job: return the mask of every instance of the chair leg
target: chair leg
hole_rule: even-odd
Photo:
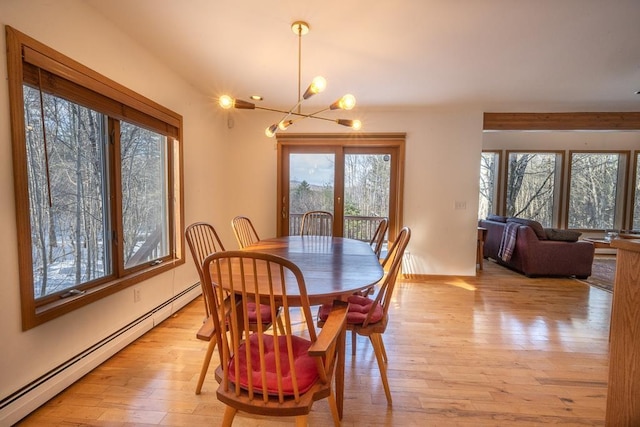
[[[354,356],[356,355],[357,335],[356,331],[354,330],[351,331],[352,335],[352,356]]]
[[[203,363],[197,385],[196,389],[196,393],[198,396],[201,392],[201,389],[203,385],[204,380],[209,367],[213,352],[215,348],[217,339],[215,335],[213,335],[210,340],[208,346]]]
[[[223,418],[222,426],[225,427],[231,427],[234,418],[238,410],[230,406],[226,406],[226,407]]]
[[[382,351],[383,358],[385,363],[388,363],[388,359],[382,336],[383,335],[379,335],[380,344]]]
[[[328,401],[333,419],[335,427],[339,427],[341,424],[340,417],[339,415],[336,400],[333,391],[331,391],[329,396],[328,397]]]
[[[383,385],[389,406],[393,405],[392,404],[392,399],[390,390],[387,378],[386,365],[384,361],[383,352],[385,352],[384,347],[382,343],[380,334],[373,334],[369,336],[369,337],[372,344],[379,368]]]
[[[301,415],[295,417],[295,425],[298,427],[307,427],[308,425],[308,415]]]

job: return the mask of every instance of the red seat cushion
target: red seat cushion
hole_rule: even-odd
[[[248,302],[247,305],[248,318],[250,323],[257,323],[258,318],[257,311],[257,303]],[[269,305],[260,304],[260,308],[261,318],[264,323],[272,323],[272,318]]]
[[[259,390],[264,390],[262,382],[259,351],[258,334],[251,334],[247,343],[242,343],[239,350],[230,362],[229,371],[230,380],[245,389],[248,389],[248,376],[252,377],[254,389]],[[307,354],[311,342],[301,337],[291,336],[294,356],[294,368],[298,384],[299,393],[303,393],[310,389],[319,377],[315,360]],[[276,363],[276,355],[274,349],[275,337],[271,335],[263,335],[264,339],[267,389],[268,394],[273,395],[278,394]],[[286,349],[286,336],[279,336],[280,360],[283,393],[290,396],[294,394],[293,387],[292,372],[289,368],[288,355]],[[247,373],[246,354],[246,345],[250,345],[251,368],[253,372]],[[235,362],[240,363],[240,377],[236,382],[235,371]]]
[[[372,309],[375,300],[370,299],[370,298],[358,295],[352,295],[348,298],[349,306],[347,317],[347,323],[352,324],[362,324],[365,320],[368,314]],[[369,323],[376,323],[383,319],[383,308],[378,304],[376,304]],[[332,304],[323,304],[319,311],[319,317],[321,321],[326,321],[332,308]]]

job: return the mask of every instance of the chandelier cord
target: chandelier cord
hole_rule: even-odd
[[[298,98],[297,111],[299,115],[301,111],[301,52],[302,52],[301,48],[302,44],[302,25],[298,25]]]

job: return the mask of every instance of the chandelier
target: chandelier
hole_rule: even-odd
[[[336,119],[327,118],[318,115],[329,110],[351,110],[355,105],[356,101],[354,96],[350,94],[346,94],[334,102],[329,106],[320,110],[309,114],[305,114],[301,112],[301,104],[312,96],[321,92],[326,88],[326,80],[320,76],[315,77],[302,95],[301,92],[301,44],[302,36],[309,32],[309,24],[303,21],[296,21],[291,26],[292,32],[298,36],[298,102],[288,111],[258,106],[253,103],[233,98],[227,95],[222,95],[219,99],[219,105],[224,109],[236,108],[237,109],[256,109],[276,112],[284,114],[283,118],[277,123],[272,124],[265,130],[265,134],[269,137],[273,137],[279,130],[284,131],[297,121],[307,118],[317,119],[334,122],[340,125],[349,127],[355,130],[359,130],[363,124],[358,120]],[[262,100],[261,96],[252,96],[252,100]]]

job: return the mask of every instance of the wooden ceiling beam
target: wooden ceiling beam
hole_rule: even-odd
[[[484,113],[484,130],[568,130],[640,130],[640,112],[576,112],[572,113]]]

